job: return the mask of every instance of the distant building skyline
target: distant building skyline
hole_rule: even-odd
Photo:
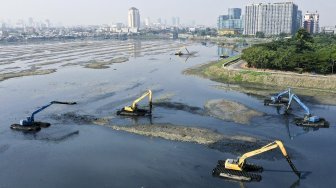
[[[317,11],[313,13],[309,12],[306,12],[304,17],[304,21],[303,25],[304,29],[306,29],[309,33],[313,34],[315,33],[319,33],[320,28],[319,23],[319,15]]]
[[[229,8],[228,11],[228,15],[220,15],[218,18],[217,26],[218,32],[219,35],[236,34],[242,34],[244,28],[243,27],[242,10],[239,8]]]
[[[128,19],[125,13],[130,7],[135,7],[139,9],[141,14],[141,18],[151,18],[153,23],[157,18],[161,17],[163,23],[165,19],[170,23],[172,16],[178,16],[181,20],[181,24],[190,25],[195,21],[200,25],[211,26],[215,27],[218,15],[220,15],[229,8],[233,7],[242,8],[242,12],[245,12],[244,6],[252,2],[249,0],[226,0],[224,4],[222,0],[213,0],[210,2],[198,0],[187,0],[183,1],[173,0],[168,1],[156,0],[143,0],[139,1],[129,0],[120,1],[112,0],[88,0],[84,1],[80,0],[30,0],[18,1],[2,0],[0,8],[0,22],[12,23],[13,26],[17,20],[26,20],[30,17],[37,21],[42,21],[46,19],[51,20],[54,25],[72,26],[97,25],[122,23],[127,25]],[[336,25],[335,12],[332,10],[336,10],[336,4],[334,0],[323,0],[323,2],[302,0],[293,0],[305,14],[306,11],[318,11],[320,15],[320,26],[329,26]],[[282,0],[253,1],[256,2],[265,2],[269,3],[285,1]],[[193,7],[186,11],[185,7],[190,7],[191,4]]]
[[[292,2],[283,2],[281,3],[263,3],[247,5],[245,8],[244,31],[244,35],[256,35],[257,32],[263,32],[266,36],[277,35],[283,33],[290,34],[294,34],[298,29],[298,6]]]
[[[128,11],[128,27],[131,28],[139,29],[140,27],[140,13],[138,9],[134,7],[131,7]]]

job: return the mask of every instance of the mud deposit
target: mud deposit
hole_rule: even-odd
[[[212,100],[208,101],[205,105],[205,108],[208,114],[214,117],[224,120],[231,121],[242,124],[249,124],[250,120],[255,117],[261,116],[264,114],[262,113],[257,111],[249,108],[237,102],[230,101],[221,99],[216,99],[218,100]]]
[[[106,126],[118,131],[123,131],[131,133],[145,136],[150,137],[156,137],[174,141],[189,142],[205,145],[211,149],[215,149],[222,152],[227,152],[239,156],[247,152],[258,149],[271,142],[271,141],[260,140],[254,137],[238,135],[233,136],[229,135],[225,135],[208,129],[191,127],[180,126],[168,124],[157,124],[153,125],[147,125],[125,126],[119,126],[108,125]],[[282,159],[283,157],[282,153],[278,151],[272,151],[256,157],[258,159],[275,160]],[[295,152],[291,149],[287,148],[287,151],[293,156]]]
[[[98,69],[106,69],[110,67],[108,66],[116,63],[122,63],[130,60],[127,58],[121,57],[119,58],[112,59],[108,61],[102,61],[102,62],[94,60],[89,62],[89,63],[84,66],[85,68]]]
[[[98,125],[111,128],[111,129],[140,135],[150,137],[156,137],[174,141],[185,142],[191,142],[207,146],[208,147],[223,152],[228,152],[237,155],[241,155],[245,153],[259,148],[269,143],[271,141],[261,140],[251,136],[235,135],[226,135],[209,129],[192,127],[184,126],[180,125],[164,124],[138,125],[119,126],[115,125],[110,125],[111,117],[103,118],[99,118],[88,115],[81,115],[71,112],[60,115],[52,116],[53,119],[66,123],[85,124],[89,125],[90,124]],[[274,151],[257,157],[255,158],[259,159],[276,160],[282,158],[281,152]],[[294,151],[290,149],[289,152],[293,155]],[[77,134],[77,132],[69,135]],[[48,139],[52,141],[56,139]],[[63,139],[62,136],[59,140]]]
[[[12,78],[28,76],[39,75],[43,75],[52,73],[56,72],[56,69],[51,69],[41,70],[32,69],[28,70],[25,70],[17,72],[6,73],[0,74],[0,81],[6,80]]]
[[[67,112],[69,113],[59,114],[54,114],[49,117],[59,122],[66,123],[72,123],[82,125],[94,124],[99,125],[105,125],[109,122],[110,118],[106,117],[107,118],[98,118],[92,115],[88,115],[78,114],[74,112]]]

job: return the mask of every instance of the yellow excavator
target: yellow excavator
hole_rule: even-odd
[[[300,178],[301,174],[300,173],[296,168],[289,157],[283,144],[281,141],[277,140],[273,142],[256,150],[246,153],[240,157],[239,157],[235,160],[236,159],[219,160],[218,163],[217,167],[212,172],[214,176],[216,176],[242,181],[261,181],[262,178],[260,174],[250,173],[251,172],[262,172],[263,168],[260,166],[255,165],[246,163],[246,159],[254,156],[274,149],[278,147],[281,151],[283,155],[286,159],[295,174]]]
[[[152,92],[153,91],[149,90],[146,92],[140,97],[133,101],[132,105],[130,106],[126,106],[120,110],[117,111],[117,115],[132,116],[150,116],[152,113]],[[138,103],[146,97],[148,96],[149,100],[149,109],[142,109],[138,108],[137,102]]]

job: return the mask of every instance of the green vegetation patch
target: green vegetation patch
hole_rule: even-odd
[[[248,70],[244,70],[240,71],[241,74],[245,74],[253,76],[266,76],[271,75],[271,73],[265,72],[260,72]]]
[[[304,72],[322,74],[334,74],[336,71],[336,36],[334,35],[321,34],[313,37],[304,29],[300,29],[292,39],[279,39],[269,43],[255,45],[244,50],[241,58],[247,62],[249,67],[252,67],[262,69],[269,69],[287,71],[292,71],[300,73]]]

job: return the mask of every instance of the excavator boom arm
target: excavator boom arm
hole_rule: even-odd
[[[283,155],[286,156],[287,156],[287,153],[283,145],[280,141],[275,141],[259,149],[246,153],[239,158],[238,166],[239,164],[239,166],[243,165],[243,164],[246,159],[262,153],[272,150],[278,147],[279,147],[282,152]]]
[[[279,93],[274,97],[278,100],[279,98],[280,97],[288,93],[290,97],[290,90],[291,92],[290,87],[289,89]]]
[[[136,107],[136,104],[142,100],[147,96],[149,96],[149,103],[151,107],[152,101],[152,92],[153,91],[149,90],[147,92],[142,95],[142,96],[137,99],[133,101],[132,106],[133,111]]]
[[[240,157],[238,162],[238,166],[242,167],[243,166],[246,159],[253,156],[269,151],[274,149],[278,147],[281,151],[283,155],[286,159],[290,166],[294,172],[294,173],[300,177],[300,172],[298,172],[296,168],[292,162],[291,162],[290,158],[287,153],[285,148],[281,141],[276,140],[276,141],[273,142],[259,149],[246,153],[242,156]]]
[[[291,104],[293,100],[293,99],[305,110],[307,115],[311,115],[309,108],[298,98],[299,97],[294,94],[292,94],[291,96],[290,94],[289,104],[288,102],[287,110],[289,109]]]
[[[78,103],[74,102],[65,102],[55,101],[51,101],[50,103],[41,107],[37,110],[33,112],[28,120],[30,122],[34,122],[34,116],[38,113],[42,111],[50,106],[54,104],[60,104],[73,105]]]

